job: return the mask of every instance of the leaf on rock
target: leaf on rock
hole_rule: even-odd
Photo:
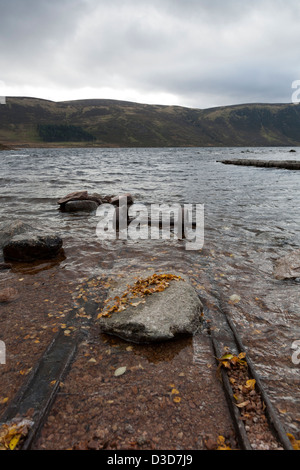
[[[111,313],[124,311],[129,305],[136,307],[141,303],[145,303],[144,297],[163,291],[171,284],[167,281],[177,280],[175,281],[184,280],[179,276],[171,274],[154,274],[144,279],[137,279],[132,286],[128,285],[126,290],[121,297],[117,296],[113,298],[106,299],[105,304],[109,304],[98,314],[97,319],[104,317],[109,317]],[[132,300],[137,298],[141,299],[133,303]],[[109,305],[112,303],[113,301],[113,305]]]

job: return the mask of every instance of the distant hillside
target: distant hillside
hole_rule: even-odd
[[[233,146],[300,146],[300,106],[292,104],[250,104],[213,108],[204,110],[172,106],[150,105],[110,100],[83,100],[64,102],[54,102],[35,98],[15,97],[8,97],[5,105],[0,105],[0,142],[5,145],[18,146],[68,146],[72,145],[85,146],[120,147],[170,147]]]

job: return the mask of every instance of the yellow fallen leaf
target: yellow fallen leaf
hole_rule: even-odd
[[[292,445],[294,450],[300,450],[300,440],[296,440],[296,439],[292,434],[288,433],[287,436],[289,439]]]
[[[217,444],[218,444],[217,450],[231,450],[231,448],[230,447],[226,445],[225,438],[223,436],[219,436],[217,440]]]
[[[235,405],[239,408],[243,408],[247,406],[250,402],[248,399],[247,401],[246,401],[242,403],[237,404]]]
[[[14,450],[18,444],[22,436],[20,435],[22,434],[18,434],[16,435],[10,440],[9,444],[9,448],[10,450]]]
[[[229,360],[233,359],[234,356],[231,354],[225,354],[225,356],[224,354],[220,360],[221,361],[225,360]]]
[[[252,380],[248,380],[246,383],[246,388],[251,389],[249,390],[254,390],[255,388],[256,380],[254,379],[250,379]]]
[[[177,396],[175,397],[174,397],[173,401],[176,403],[180,403],[181,402],[181,398]]]
[[[20,374],[22,375],[26,375],[30,372],[32,368],[28,368],[30,369],[24,369],[19,371]]]
[[[174,394],[178,395],[180,392],[175,388],[173,388],[171,392],[173,396]]]

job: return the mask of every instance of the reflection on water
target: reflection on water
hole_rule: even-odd
[[[186,337],[169,341],[165,343],[157,343],[144,345],[142,344],[134,344],[132,343],[129,347],[133,352],[136,356],[146,358],[150,363],[157,364],[161,362],[172,361],[182,350],[190,348],[192,345],[192,340],[190,337]],[[119,338],[116,339],[115,337],[102,334],[101,335],[108,344],[122,350],[128,350],[128,342],[125,341]]]
[[[63,237],[65,258],[57,260],[62,275],[78,279],[100,275],[114,275],[148,269],[166,271],[176,270],[192,275],[203,294],[217,297],[228,305],[232,318],[253,361],[267,388],[272,399],[291,429],[300,430],[300,408],[299,366],[292,364],[292,343],[300,338],[299,282],[293,281],[279,281],[273,278],[273,268],[275,260],[300,246],[300,212],[299,171],[222,165],[216,161],[228,158],[299,159],[298,153],[290,154],[286,148],[249,149],[28,149],[1,153],[1,168],[0,223],[19,218],[28,223],[55,230]],[[156,203],[205,204],[205,244],[203,250],[187,252],[183,240],[129,240],[101,241],[96,238],[97,215],[60,213],[56,201],[67,193],[84,190],[105,195],[114,195],[131,192],[136,202],[147,204]],[[29,267],[13,266],[25,275],[33,275],[41,270],[50,271],[54,266],[54,261]],[[234,293],[240,297],[240,302],[232,305],[229,300]],[[12,274],[3,270],[0,274],[0,281]]]
[[[29,263],[25,263],[15,262],[11,263],[11,272],[19,274],[34,275],[42,271],[51,270],[53,267],[58,266],[64,261],[67,260],[63,249],[56,258],[48,260],[39,260]]]

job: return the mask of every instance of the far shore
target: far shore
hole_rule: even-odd
[[[7,142],[4,144],[0,142],[0,151],[36,148],[37,149],[57,149],[80,148],[239,148],[243,149],[248,148],[274,148],[272,145],[268,146],[258,146],[252,145],[238,146],[234,145],[228,146],[216,146],[210,145],[200,146],[188,145],[173,147],[175,146],[167,146],[163,147],[159,146],[133,146],[124,146],[116,144],[106,143],[96,143],[80,142],[58,143],[29,142],[22,143]],[[278,148],[284,148],[288,149],[300,147],[300,146],[279,145],[275,147]]]

